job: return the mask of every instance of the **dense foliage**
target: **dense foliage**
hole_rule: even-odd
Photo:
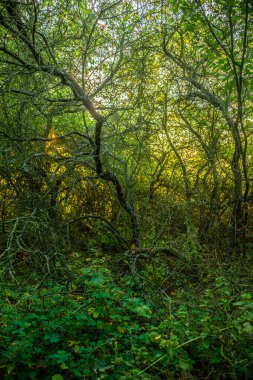
[[[213,379],[251,379],[253,370],[252,342],[253,316],[252,282],[253,214],[253,145],[252,122],[253,8],[251,0],[28,0],[0,0],[0,213],[1,217],[0,254],[0,376],[5,379]]]
[[[4,287],[2,291],[0,320],[1,324],[1,379],[34,379],[38,378],[58,380],[90,378],[103,379],[134,379],[189,378],[193,376],[199,378],[250,378],[253,368],[253,324],[253,299],[249,293],[240,293],[233,297],[232,291],[225,277],[217,277],[212,286],[196,296],[189,291],[184,297],[180,292],[175,296],[177,302],[170,300],[169,307],[159,309],[136,296],[137,292],[131,279],[126,277],[121,286],[116,285],[111,272],[105,268],[105,260],[95,260],[92,265],[87,263],[76,274],[76,278],[68,283],[47,282],[40,286],[33,286],[19,290],[12,286]]]

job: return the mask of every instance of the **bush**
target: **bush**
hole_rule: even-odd
[[[1,353],[1,378],[8,379],[20,379],[41,378],[45,379],[98,378],[123,378],[127,373],[127,378],[135,378],[140,366],[146,363],[148,353],[146,343],[149,331],[147,327],[150,322],[152,316],[150,307],[141,300],[134,297],[130,290],[126,292],[115,285],[109,270],[94,266],[90,268],[83,268],[79,277],[71,286],[56,284],[49,284],[35,293],[32,289],[22,295],[10,290],[5,291],[1,300],[1,328],[2,332],[0,341]],[[139,378],[150,378],[145,375]]]
[[[131,287],[124,289],[117,286],[110,271],[104,267],[102,262],[98,261],[82,269],[74,281],[70,284],[49,283],[38,289],[31,287],[19,292],[10,286],[2,291],[0,320],[1,328],[0,349],[1,353],[0,364],[0,378],[5,379],[48,379],[52,380],[73,379],[172,379],[185,378],[189,375],[201,379],[209,375],[210,379],[250,378],[253,368],[253,345],[252,341],[253,323],[253,302],[250,294],[243,293],[234,300],[231,296],[229,287],[223,277],[217,278],[215,286],[206,290],[204,294],[189,305],[172,303],[171,309],[154,312],[149,305],[135,295]],[[176,299],[182,299],[182,295],[178,294]]]

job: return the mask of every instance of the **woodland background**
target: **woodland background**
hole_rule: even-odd
[[[0,375],[5,379],[243,379],[251,379],[253,368],[252,334],[253,330],[252,272],[253,226],[253,44],[253,8],[251,0],[90,0],[21,0],[0,0],[0,147],[0,194],[1,232],[0,238],[1,302]]]

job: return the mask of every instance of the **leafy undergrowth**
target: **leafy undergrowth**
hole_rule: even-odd
[[[170,307],[157,310],[138,297],[138,292],[131,286],[118,286],[115,281],[111,272],[98,260],[79,270],[75,280],[67,284],[48,282],[39,287],[31,286],[19,290],[15,284],[6,285],[1,287],[0,314],[1,333],[0,340],[0,379],[48,379],[52,380],[73,379],[243,379],[250,379],[253,372],[253,301],[250,293],[241,292],[235,296],[231,294],[230,287],[224,277],[217,277],[213,284],[189,303],[178,302],[181,294],[174,294]]]

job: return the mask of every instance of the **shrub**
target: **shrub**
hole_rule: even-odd
[[[154,312],[151,307],[136,295],[131,287],[123,289],[116,284],[110,271],[104,267],[102,262],[98,261],[82,269],[71,284],[47,283],[38,289],[31,287],[17,291],[12,284],[2,289],[0,322],[1,326],[0,349],[0,378],[5,379],[48,379],[52,380],[73,379],[176,379],[191,376],[201,379],[207,376],[211,379],[249,378],[253,370],[253,345],[252,341],[253,323],[253,302],[250,294],[244,293],[235,298],[231,296],[229,286],[223,277],[217,278],[215,285],[206,290],[202,295],[191,300],[191,304],[183,304],[182,294],[174,295],[181,304],[173,303],[170,308]]]

